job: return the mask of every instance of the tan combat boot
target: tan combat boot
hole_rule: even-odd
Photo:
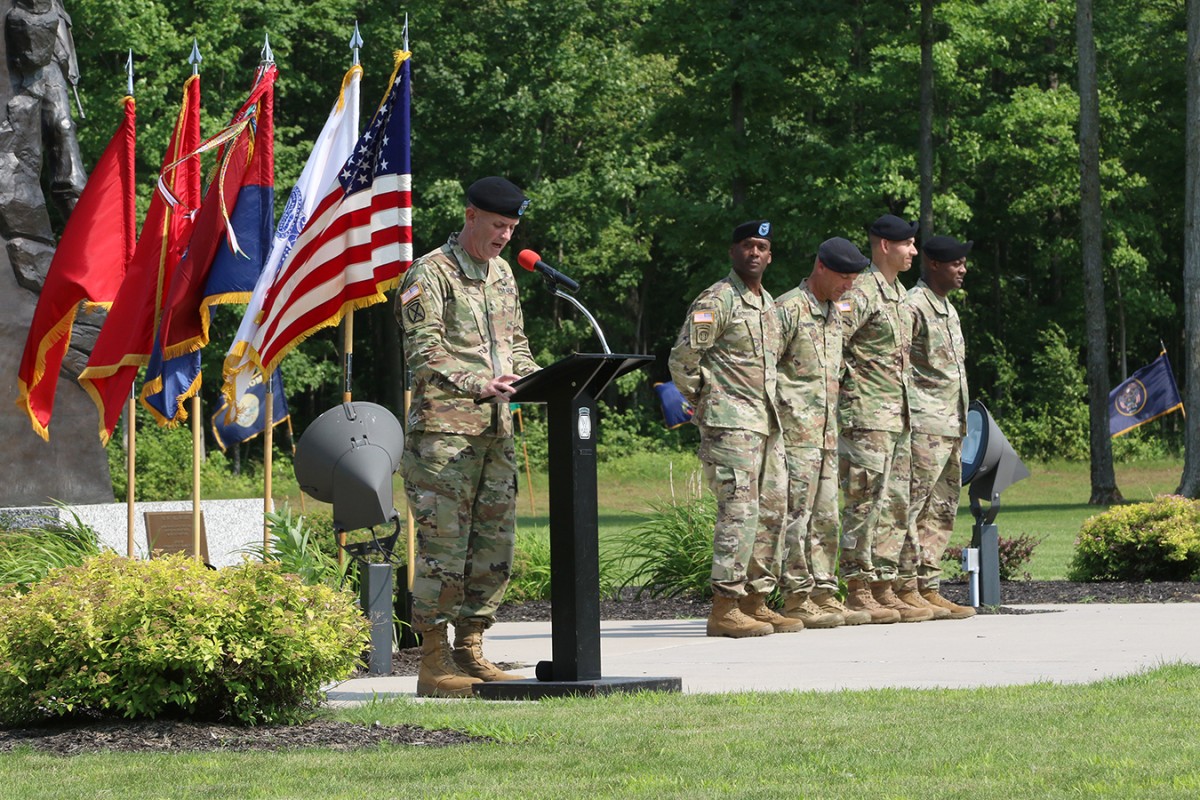
[[[917,578],[899,578],[893,586],[897,597],[906,604],[916,608],[923,608],[931,611],[934,620],[949,619],[949,611],[939,606],[930,603],[922,597],[917,588]]]
[[[897,611],[900,615],[900,622],[919,622],[931,620],[934,613],[929,609],[913,607],[899,599],[893,591],[892,580],[870,582],[870,589],[875,599],[881,606]]]
[[[712,611],[707,621],[706,634],[713,637],[723,636],[733,638],[741,638],[768,635],[774,633],[774,627],[769,623],[761,622],[746,616],[740,609],[737,598],[714,595]]]
[[[851,611],[867,613],[871,624],[887,624],[899,622],[902,618],[898,611],[880,605],[875,599],[866,580],[851,580],[847,582],[848,591],[846,605]]]
[[[422,643],[422,653],[417,684],[416,696],[427,697],[456,698],[473,696],[473,685],[483,682],[479,679],[466,675],[459,670],[451,657],[450,650],[446,635],[446,625],[444,623],[421,631]]]
[[[838,614],[842,617],[844,625],[850,626],[871,623],[871,615],[865,611],[851,610],[841,603],[834,592],[826,590],[814,590],[810,598],[812,603],[823,612]]]
[[[781,615],[770,608],[766,602],[766,594],[751,592],[739,600],[739,607],[743,614],[757,622],[762,622],[771,625],[775,633],[800,632],[806,627],[804,621],[796,618]]]
[[[484,657],[482,650],[482,642],[485,625],[479,620],[462,620],[455,623],[455,638],[452,656],[454,662],[464,674],[486,682],[520,680],[522,676],[505,672]]]
[[[926,586],[919,591],[920,595],[930,604],[944,609],[949,612],[948,619],[966,619],[976,615],[976,609],[972,607],[959,605],[941,596],[937,588]]]
[[[843,615],[835,611],[831,612],[817,606],[808,594],[800,593],[786,595],[782,616],[800,620],[806,628],[820,629],[837,627],[843,624]]]

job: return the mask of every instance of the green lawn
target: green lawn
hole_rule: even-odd
[[[339,714],[366,725],[375,722],[455,729],[495,738],[495,742],[445,748],[389,747],[353,752],[310,750],[282,753],[135,754],[111,753],[56,757],[23,750],[0,757],[0,777],[6,798],[120,797],[155,798],[322,798],[689,798],[1000,798],[1042,800],[1049,798],[1194,798],[1200,795],[1200,739],[1194,733],[1200,712],[1200,666],[1168,665],[1149,673],[1087,685],[1040,685],[964,690],[908,690],[624,696],[517,703],[385,701]]]
[[[1065,579],[1077,532],[1083,521],[1105,509],[1087,504],[1090,493],[1089,466],[1085,463],[1028,463],[1032,476],[1005,490],[997,520],[1000,536],[1010,538],[1025,534],[1041,539],[1029,567],[1030,577],[1036,580]],[[675,454],[638,454],[602,463],[598,470],[599,531],[602,553],[620,542],[625,532],[637,525],[653,504],[694,495],[700,489],[699,462],[692,453]],[[1182,471],[1182,461],[1162,461],[1117,466],[1117,483],[1127,501],[1149,501],[1156,495],[1174,492]],[[543,473],[534,473],[531,505],[528,479],[523,469],[519,475],[518,526],[546,529],[548,525],[547,476]],[[952,544],[963,545],[969,543],[973,521],[965,488]],[[294,484],[278,488],[295,510],[301,506]],[[397,477],[395,485],[395,501],[402,514],[405,509],[402,485]],[[307,509],[323,505],[306,498]]]

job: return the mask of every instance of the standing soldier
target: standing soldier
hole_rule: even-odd
[[[953,530],[961,489],[961,449],[966,430],[968,391],[965,366],[965,345],[958,313],[947,297],[949,292],[961,288],[967,268],[966,259],[974,242],[961,242],[949,236],[933,236],[923,246],[922,279],[906,294],[905,303],[911,313],[911,385],[912,469],[910,524],[917,534],[918,547],[915,553],[907,547],[901,557],[900,576],[906,585],[917,579],[921,596],[951,619],[974,617],[976,609],[956,604],[940,596],[941,559]]]
[[[844,296],[843,350],[845,365],[839,400],[839,479],[846,498],[842,516],[841,569],[848,586],[847,607],[869,613],[872,623],[915,622],[931,619],[934,612],[925,604],[918,608],[895,594],[893,586],[904,541],[910,536],[908,525],[910,438],[908,396],[908,339],[910,327],[902,303],[905,292],[897,276],[910,268],[915,253],[916,226],[890,214],[879,217],[868,229],[873,262]]]
[[[443,246],[423,256],[406,272],[395,310],[407,341],[406,358],[415,379],[401,470],[418,529],[413,595],[413,628],[422,636],[422,654],[417,687],[418,696],[467,697],[477,682],[520,678],[500,670],[482,655],[482,634],[491,624],[509,581],[515,536],[516,465],[511,414],[507,402],[514,380],[537,370],[526,339],[516,284],[508,263],[500,257],[529,203],[521,190],[503,177],[486,177],[468,188],[463,228]],[[447,623],[452,623],[456,634],[452,654],[447,639]],[[499,402],[476,404],[490,397]]]
[[[707,635],[737,638],[803,630],[803,622],[774,613],[764,602],[775,587],[782,555],[783,531],[786,509],[784,456],[774,399],[780,332],[772,298],[760,282],[771,259],[771,224],[763,219],[744,223],[734,229],[730,251],[732,273],[698,295],[669,357],[669,370],[676,385],[695,410],[693,421],[701,431],[699,454],[706,479],[718,502],[712,571],[713,607],[707,623]]]
[[[777,400],[785,447],[789,487],[783,574],[779,578],[785,601],[782,614],[802,620],[808,628],[826,628],[871,622],[868,612],[849,610],[837,600],[838,581],[837,574],[839,542],[837,452],[838,440],[837,403],[842,365],[842,320],[838,300],[853,284],[856,277],[870,262],[850,241],[836,236],[820,244],[811,274],[775,301],[782,328]]]

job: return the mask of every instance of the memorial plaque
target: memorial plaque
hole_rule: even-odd
[[[160,512],[144,512],[148,550],[153,558],[156,553],[182,553],[193,556],[193,513],[189,511],[162,511]],[[206,564],[210,563],[204,518],[201,510],[200,519],[200,558]]]

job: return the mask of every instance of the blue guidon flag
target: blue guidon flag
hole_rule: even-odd
[[[1119,436],[1141,425],[1177,410],[1182,411],[1183,405],[1167,355],[1164,351],[1154,362],[1138,370],[1109,393],[1109,418],[1110,436]]]
[[[215,441],[222,451],[235,444],[252,439],[264,432],[266,425],[266,391],[268,387],[260,374],[255,373],[249,382],[248,388],[238,399],[237,405],[231,408],[226,397],[222,396],[219,406],[212,415],[211,422]],[[272,375],[271,395],[272,401],[272,427],[288,421],[289,413],[281,374],[278,368]]]
[[[653,388],[661,403],[664,417],[664,421],[669,429],[674,429],[690,422],[693,416],[693,409],[672,381],[654,383]]]

